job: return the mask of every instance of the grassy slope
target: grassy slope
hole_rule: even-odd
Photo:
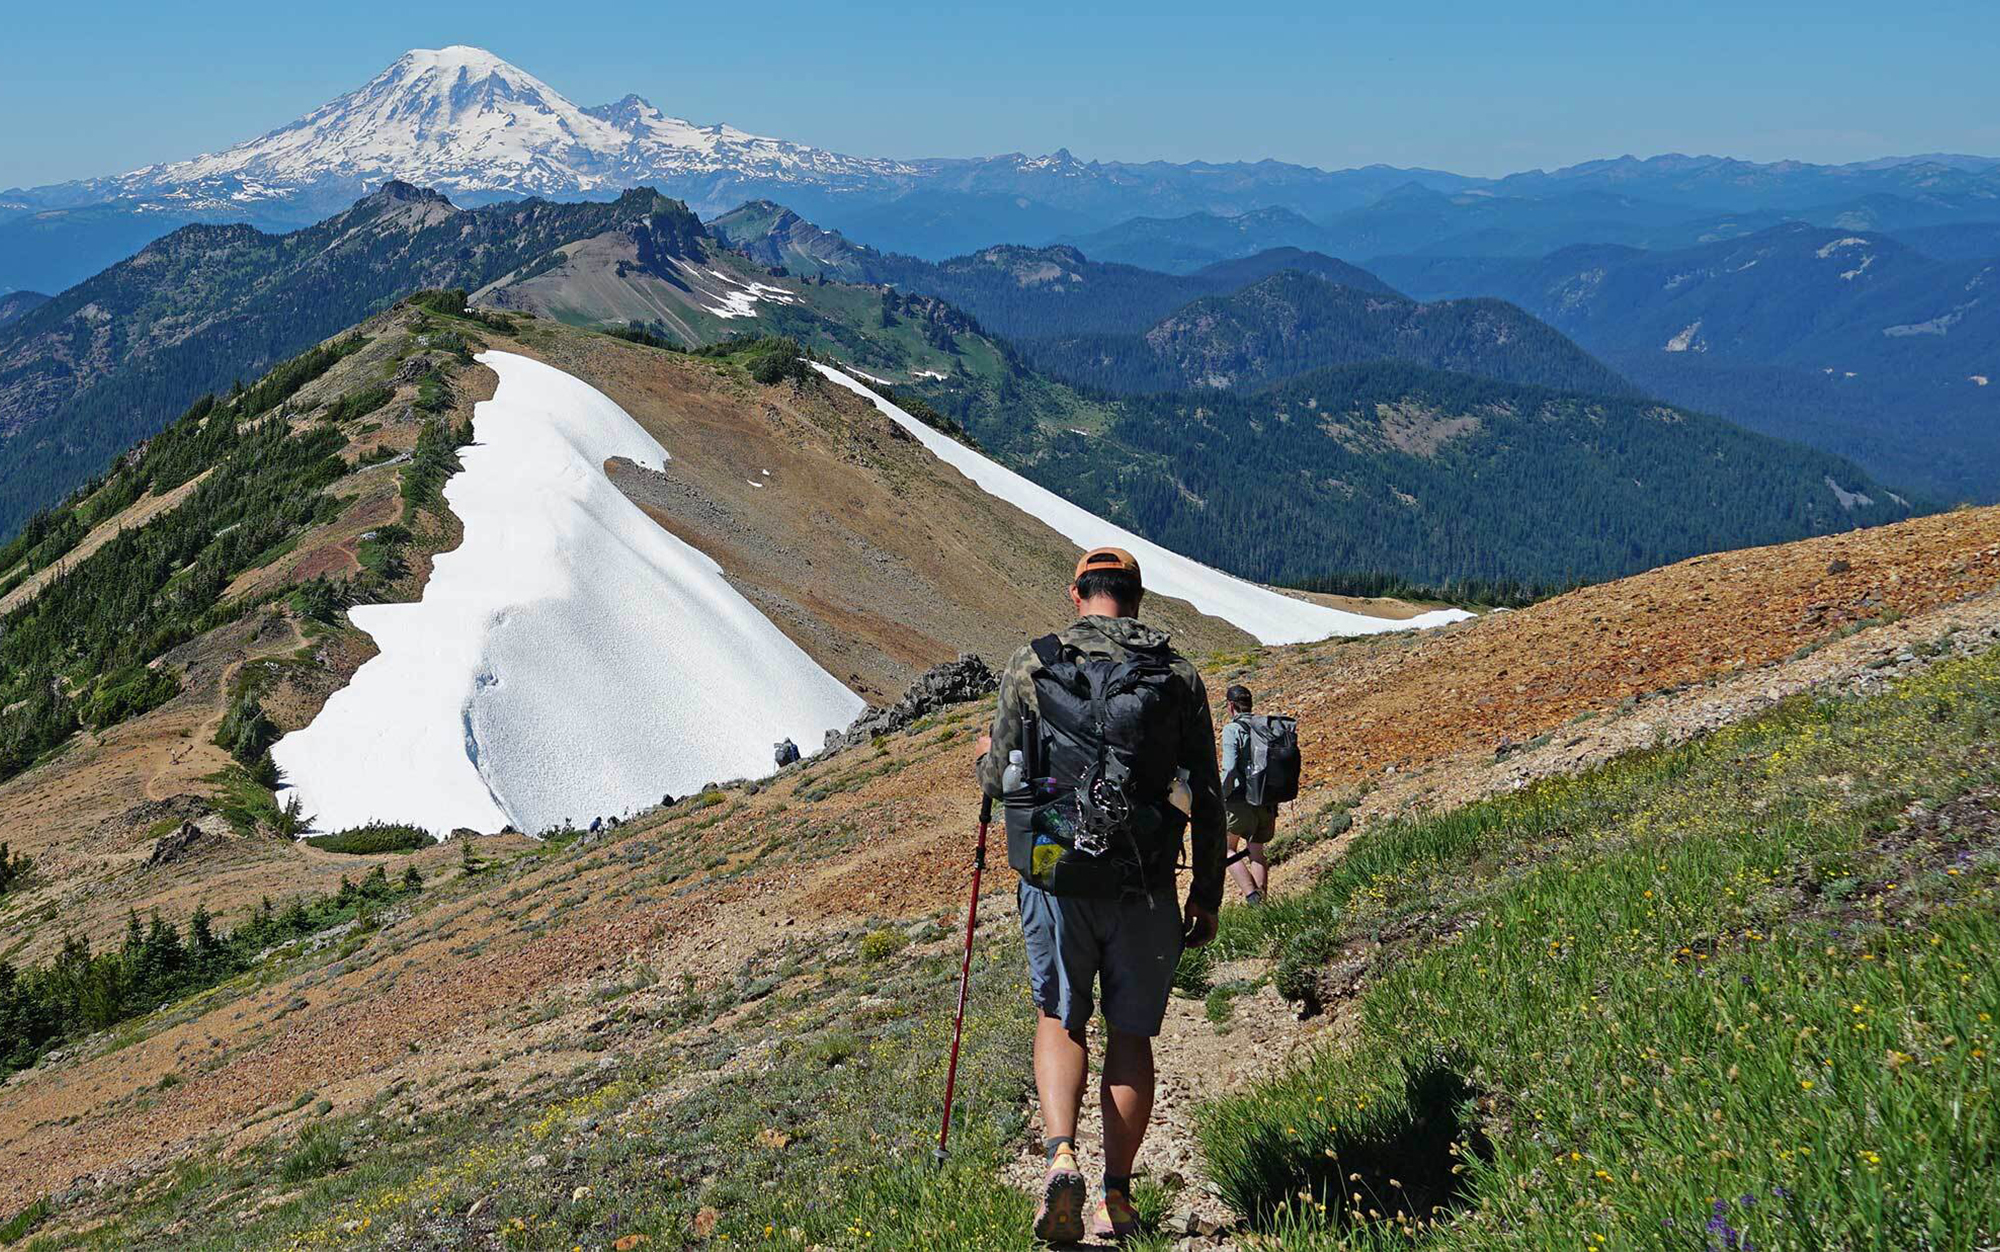
[[[1265,912],[1227,915],[1222,954],[1276,950],[1280,987],[1310,1001],[1329,996],[1327,965],[1358,957],[1376,972],[1358,999],[1359,1042],[1209,1110],[1202,1137],[1213,1171],[1242,1211],[1270,1215],[1287,1248],[1407,1244],[1401,1224],[1457,1209],[1423,1236],[1436,1248],[1731,1247],[1724,1226],[1760,1247],[1974,1247],[2000,1229],[2000,1193],[1990,1181],[2000,1129],[1994,1056],[2000,989],[1990,977],[2000,940],[1992,743],[2000,724],[2000,655],[1949,663],[1870,700],[1795,700],[1764,717],[1677,749],[1643,753],[1587,775],[1364,836],[1311,892]]]

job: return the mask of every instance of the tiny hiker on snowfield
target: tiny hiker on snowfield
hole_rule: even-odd
[[[980,745],[979,773],[984,792],[1004,806],[1009,862],[1021,877],[1018,898],[1033,994],[1039,1013],[1033,1060],[1049,1164],[1033,1233],[1051,1243],[1084,1238],[1087,1191],[1073,1140],[1088,1070],[1087,1030],[1100,987],[1107,1030],[1100,1093],[1105,1138],[1103,1190],[1092,1225],[1097,1237],[1123,1238],[1138,1229],[1129,1179],[1152,1112],[1155,1076],[1151,1041],[1160,1031],[1181,949],[1212,940],[1223,890],[1223,819],[1211,717],[1202,678],[1171,646],[1167,634],[1135,620],[1144,593],[1137,561],[1122,549],[1100,548],[1084,554],[1069,590],[1079,621],[1016,652],[1002,676],[995,725]],[[1183,908],[1174,880],[1184,829],[1191,835],[1193,881]],[[1191,795],[1186,814],[1169,801],[1184,770]]]
[[[1224,693],[1230,717],[1222,731],[1220,768],[1225,805],[1231,875],[1243,892],[1247,904],[1262,904],[1269,885],[1268,845],[1274,835],[1279,804],[1296,798],[1300,779],[1300,759],[1295,718],[1252,714],[1254,695],[1242,685],[1233,685]],[[1242,859],[1237,858],[1239,842],[1247,846]]]

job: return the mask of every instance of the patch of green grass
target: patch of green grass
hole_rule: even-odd
[[[204,779],[218,788],[213,799],[218,810],[239,836],[255,835],[260,823],[268,828],[277,828],[285,820],[271,787],[278,780],[269,773],[260,778],[254,769],[273,770],[268,764],[267,756],[250,768],[235,763]]]
[[[1252,989],[1254,985],[1251,981],[1238,979],[1221,985],[1208,992],[1203,1006],[1207,1020],[1218,1026],[1226,1024],[1233,1015],[1235,998]]]
[[[1178,961],[1173,982],[1174,989],[1181,994],[1192,997],[1203,996],[1210,990],[1212,973],[1218,954],[1215,942],[1198,948],[1184,948]]]
[[[1240,1210],[1261,1216],[1280,1248],[1408,1246],[1412,1235],[1452,1249],[1722,1246],[1719,1221],[1758,1248],[1974,1248],[2000,1231],[2000,1191],[1988,1183],[2000,1122],[1994,1059],[2000,1011],[2000,853],[1992,744],[2000,734],[2000,653],[1944,665],[1871,699],[1798,699],[1753,722],[1433,818],[1367,831],[1309,893],[1224,916],[1227,943],[1281,954],[1279,989],[1310,1002],[1320,958],[1379,939],[1389,954],[1359,996],[1357,1042],[1204,1110],[1200,1134],[1212,1177]]]
[[[0,1223],[0,1243],[12,1244],[24,1238],[41,1224],[53,1211],[53,1205],[43,1196],[16,1213],[4,1223]]]
[[[398,823],[374,822],[367,825],[329,834],[307,837],[304,842],[327,852],[357,855],[367,855],[414,851],[432,846],[434,841],[425,829]]]
[[[316,1121],[308,1124],[300,1131],[294,1149],[279,1163],[278,1176],[284,1183],[295,1185],[331,1173],[346,1164],[346,1143],[338,1128],[326,1122]]]

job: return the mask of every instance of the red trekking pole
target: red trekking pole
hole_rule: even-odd
[[[949,1060],[943,1113],[938,1145],[933,1155],[934,1165],[941,1167],[947,1159],[947,1146],[955,1093],[955,1084],[969,984],[970,961],[976,921],[981,878],[986,858],[988,829],[992,812],[992,797],[982,797],[970,901],[953,1040]]]

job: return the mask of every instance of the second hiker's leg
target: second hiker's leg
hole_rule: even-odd
[[[1261,886],[1255,881],[1247,863],[1250,858],[1232,862],[1229,866],[1230,874],[1240,891],[1247,895],[1254,890],[1261,890]],[[1242,842],[1236,835],[1231,834],[1226,837],[1228,855],[1235,856]],[[1257,845],[1249,845],[1254,850]]]
[[[1074,1136],[1086,1081],[1088,1053],[1084,1029],[1067,1030],[1059,1018],[1044,1013],[1039,1016],[1034,1044],[1034,1071],[1046,1139]]]
[[[1247,866],[1247,876],[1251,885],[1249,889],[1261,894],[1266,891],[1269,877],[1268,843],[1248,843],[1248,854],[1244,862],[1239,862],[1237,868]]]
[[[1109,1030],[1102,1071],[1101,1102],[1104,1126],[1105,1175],[1119,1178],[1129,1177],[1147,1129],[1154,1100],[1155,1076],[1151,1037]]]

